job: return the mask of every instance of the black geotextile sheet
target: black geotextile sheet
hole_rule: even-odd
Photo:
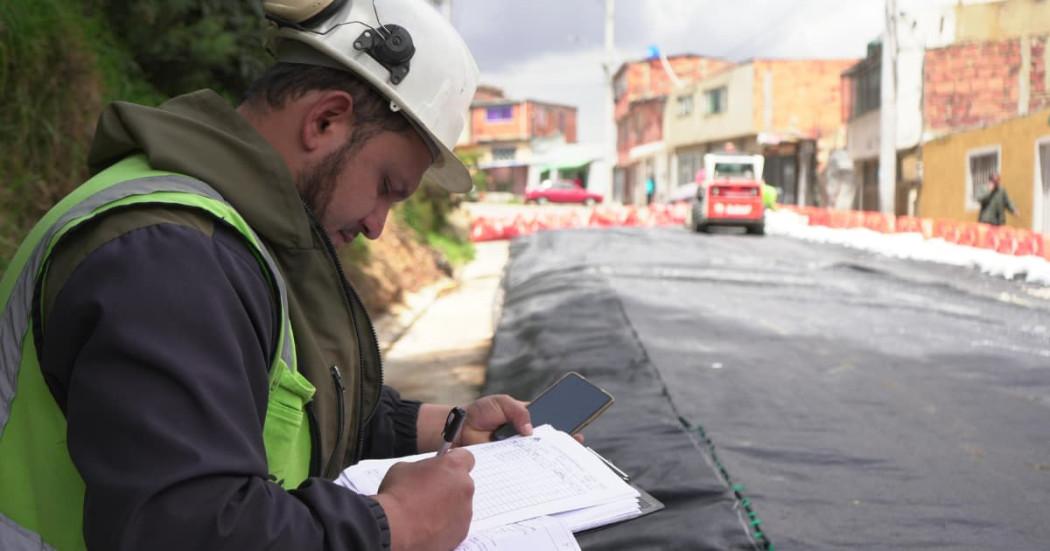
[[[781,551],[800,549],[1050,549],[1050,305],[1028,293],[1024,284],[988,277],[968,268],[898,260],[858,251],[775,236],[699,235],[679,229],[613,229],[543,232],[513,242],[505,279],[503,314],[496,333],[486,389],[530,398],[568,369],[579,371],[616,395],[616,404],[585,431],[589,444],[624,468],[669,508],[650,516],[579,537],[589,549],[717,549],[749,547],[746,509],[759,515],[761,532]],[[738,509],[716,472],[720,465],[745,498]],[[679,416],[711,438],[712,448],[679,427]]]
[[[748,529],[753,520],[719,472],[701,436],[683,426],[668,397],[667,389],[627,319],[619,299],[597,268],[548,255],[541,241],[520,240],[513,243],[513,257],[504,278],[504,301],[486,378],[485,393],[507,393],[524,398],[533,397],[567,371],[577,371],[615,396],[615,404],[585,430],[586,443],[628,473],[636,484],[661,501],[667,509],[636,519],[576,535],[583,549],[765,549],[759,526],[757,541]]]

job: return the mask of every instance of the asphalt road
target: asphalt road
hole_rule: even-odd
[[[1050,302],[1042,291],[961,268],[895,260],[833,246],[813,244],[776,236],[702,235],[675,229],[574,230],[540,234],[513,244],[507,293],[549,271],[574,269],[576,280],[596,279],[620,299],[623,315],[657,373],[676,414],[705,429],[733,480],[743,484],[777,549],[1050,549]],[[572,339],[572,324],[566,324],[561,338]]]

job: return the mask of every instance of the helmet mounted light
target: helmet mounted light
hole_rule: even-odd
[[[392,84],[397,85],[406,77],[410,69],[409,63],[415,53],[415,48],[411,36],[407,30],[397,25],[383,25],[377,28],[366,30],[353,43],[355,49],[365,51],[374,59],[390,72],[390,80]]]

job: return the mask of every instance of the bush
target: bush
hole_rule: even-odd
[[[248,86],[269,64],[271,60],[265,49],[266,24],[260,2],[246,2],[227,0],[92,0],[104,14],[114,34],[122,38],[125,48],[130,51],[152,85],[168,97],[203,88],[212,88],[234,102],[239,102]]]
[[[396,214],[404,223],[414,230],[421,241],[437,249],[454,266],[459,265],[473,258],[473,248],[470,242],[460,237],[449,222],[448,215],[455,207],[453,195],[438,186],[424,182],[416,193],[397,207]]]

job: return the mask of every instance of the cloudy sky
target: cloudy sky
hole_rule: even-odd
[[[883,26],[883,0],[618,0],[615,7],[617,63],[646,57],[648,45],[658,45],[666,54],[695,53],[737,61],[759,57],[794,58],[834,58],[863,57],[867,43],[879,35]],[[604,137],[604,88],[601,64],[603,60],[604,0],[453,0],[453,23],[469,45],[482,71],[482,82],[502,87],[510,97],[539,99],[578,106],[580,141],[598,141]]]

